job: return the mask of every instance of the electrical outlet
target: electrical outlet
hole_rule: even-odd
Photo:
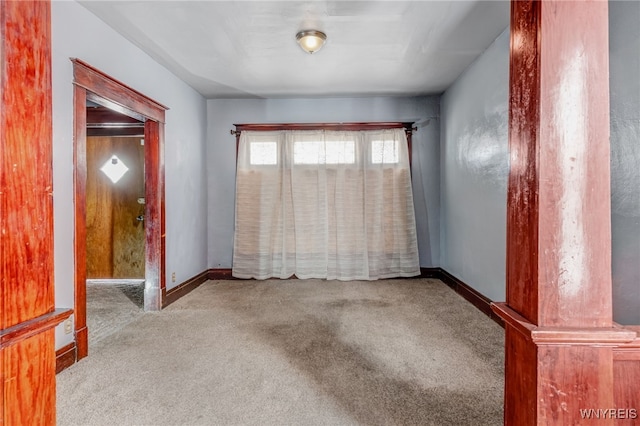
[[[64,323],[64,333],[67,334],[71,334],[72,332],[72,323],[71,319],[67,319]]]
[[[176,282],[176,274],[174,271],[171,276],[172,282]]]

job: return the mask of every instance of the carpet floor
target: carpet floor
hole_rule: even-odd
[[[57,375],[57,417],[59,425],[452,425],[502,425],[504,331],[440,281],[431,279],[394,280],[341,282],[316,280],[208,281],[161,312],[144,313],[94,345],[89,357]]]
[[[139,283],[112,283],[108,284],[100,283],[87,283],[86,287],[87,295],[87,324],[89,332],[88,343],[91,351],[95,344],[112,334],[118,331],[144,314],[144,282]]]

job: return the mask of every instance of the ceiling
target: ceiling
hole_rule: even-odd
[[[418,95],[438,94],[444,91],[476,57],[484,51],[509,24],[509,1],[326,1],[322,0],[300,1],[214,1],[119,1],[79,1],[89,10],[207,98],[261,98],[329,96]],[[316,29],[327,33],[327,44],[312,56],[302,51],[295,41],[295,34],[302,29]]]

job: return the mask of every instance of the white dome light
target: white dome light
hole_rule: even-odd
[[[312,54],[320,49],[324,44],[327,38],[326,34],[320,31],[314,30],[304,30],[306,31],[301,31],[296,35],[296,39],[301,48],[308,53]]]

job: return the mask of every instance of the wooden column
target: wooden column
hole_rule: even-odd
[[[624,408],[615,406],[613,398],[613,347],[634,339],[635,333],[614,326],[612,321],[609,138],[608,7],[606,1],[543,0],[539,1],[511,1],[511,18],[509,134],[510,158],[507,216],[507,301],[492,307],[505,321],[506,348],[505,425],[566,425],[584,423],[582,410]],[[614,424],[610,416],[606,416],[597,424]]]
[[[6,425],[55,424],[55,368],[54,327],[71,314],[70,310],[54,310],[53,264],[52,159],[52,124],[50,22],[50,5],[48,1],[11,1],[1,0],[0,5],[0,270],[0,393],[2,400],[0,407],[0,423]]]

